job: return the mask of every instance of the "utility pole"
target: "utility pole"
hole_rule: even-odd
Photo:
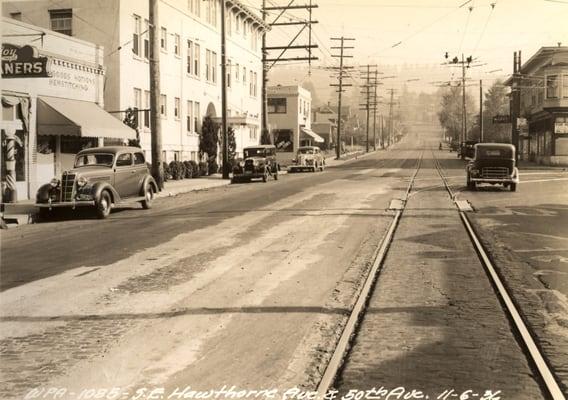
[[[345,46],[345,41],[354,41],[354,38],[347,38],[342,36],[338,38],[331,38],[332,41],[340,41],[340,46],[331,47],[331,49],[339,49],[341,54],[331,56],[340,59],[340,64],[338,68],[338,84],[329,84],[333,87],[338,87],[337,94],[338,92],[338,112],[337,129],[336,152],[336,158],[339,159],[341,154],[341,110],[342,92],[344,91],[344,87],[348,87],[353,85],[343,83],[343,79],[346,73],[346,70],[353,67],[346,67],[344,64],[344,58],[353,58],[353,56],[343,54],[346,49],[352,49],[355,47],[349,47]],[[332,67],[332,69],[336,69],[336,67]]]
[[[374,99],[373,120],[373,150],[376,151],[376,133],[377,111],[378,105],[377,101],[377,97],[378,77],[378,70],[375,70],[375,74],[374,81],[375,79],[374,90]]]
[[[160,70],[159,66],[160,46],[157,33],[158,29],[159,17],[158,11],[159,5],[159,0],[149,0],[149,29],[150,51],[149,57],[150,81],[150,114],[151,140],[152,174],[158,186],[159,191],[163,189],[163,183],[162,146],[160,108]]]
[[[389,89],[390,93],[389,112],[389,127],[388,134],[387,147],[390,146],[392,138],[393,123],[392,118],[393,120],[393,103],[394,105],[393,99],[394,93],[394,89]]]
[[[461,62],[462,70],[462,141],[466,142],[467,138],[467,133],[466,112],[466,101],[465,78],[465,69],[464,56],[462,52]]]
[[[227,116],[227,84],[226,61],[226,24],[225,13],[226,5],[225,0],[221,0],[221,75],[222,73],[221,82],[222,91],[221,96],[221,108],[222,122],[221,126],[222,132],[222,179],[229,179],[228,147]]]
[[[267,94],[268,78],[268,74],[271,68],[279,62],[292,61],[308,61],[311,69],[311,62],[319,58],[312,55],[313,49],[317,49],[318,45],[312,43],[312,25],[319,22],[312,20],[312,10],[319,5],[312,4],[312,0],[306,5],[294,5],[295,0],[290,0],[286,6],[266,6],[266,0],[263,0],[261,12],[263,20],[266,26],[262,38],[262,60],[263,68],[262,91],[262,121],[261,123],[263,134],[268,132]],[[296,34],[287,45],[275,46],[267,46],[267,30],[274,26],[284,27],[297,26],[302,26]],[[285,13],[290,10],[301,10],[306,9],[308,13],[308,19],[304,21],[299,19],[295,21],[279,22]],[[307,50],[308,56],[282,57],[289,51],[297,51],[300,50]],[[308,28],[308,44],[295,44],[300,35]],[[280,11],[275,19],[270,22],[267,22],[269,11]],[[269,51],[281,51],[277,57],[269,58]]]
[[[480,142],[483,143],[484,141],[484,134],[483,113],[483,84],[481,79],[480,82],[480,87],[479,104],[480,110],[479,115],[480,135]]]
[[[376,77],[377,69],[376,71],[377,65],[367,65],[363,66],[367,71],[361,71],[363,75],[362,77],[366,82],[362,85],[363,89],[362,93],[366,99],[366,103],[359,106],[365,107],[360,110],[366,110],[366,152],[369,152],[370,114],[372,108],[376,115],[376,108],[377,106],[375,97],[374,102],[371,105],[371,91],[374,86],[375,96],[376,97],[376,89],[377,82]],[[371,81],[372,74],[376,75],[375,76],[375,80]],[[376,68],[371,72],[371,67]]]
[[[513,146],[515,146],[515,154],[518,161],[519,139],[519,134],[518,119],[520,116],[521,83],[521,51],[517,51],[519,52],[514,52],[514,66],[513,83],[511,101],[511,108],[510,112],[511,116],[512,132],[511,138]]]

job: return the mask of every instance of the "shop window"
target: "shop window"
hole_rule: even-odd
[[[564,74],[563,77],[562,82],[562,97],[564,98],[568,98],[568,74]]]
[[[71,36],[72,36],[72,9],[61,9],[57,10],[49,10],[50,18],[50,29],[56,32]]]
[[[558,77],[557,75],[548,75],[546,79],[546,95],[547,99],[551,99],[560,97],[559,96],[559,92]]]
[[[293,152],[293,134],[292,130],[287,129],[273,130],[277,152]]]
[[[97,147],[98,142],[98,138],[80,138],[69,136],[61,136],[61,153],[72,154],[76,154],[81,150],[90,148]]]
[[[285,98],[268,98],[267,101],[267,109],[268,113],[285,114],[287,111],[287,99]]]

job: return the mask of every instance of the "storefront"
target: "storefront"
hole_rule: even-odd
[[[37,188],[73,165],[74,154],[83,149],[108,144],[126,144],[128,140],[136,138],[136,132],[125,125],[119,120],[103,110],[104,70],[102,65],[103,49],[96,45],[10,19],[3,18],[2,36],[11,42],[2,44],[2,192],[4,202],[33,199]]]
[[[543,112],[532,116],[529,125],[529,141],[528,145],[529,159],[536,162],[549,165],[568,165],[568,113],[560,111],[553,111],[549,112]]]

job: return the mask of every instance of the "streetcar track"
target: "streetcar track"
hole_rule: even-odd
[[[322,399],[334,385],[341,372],[353,341],[357,335],[360,324],[365,314],[367,305],[373,291],[396,231],[409,199],[422,163],[424,153],[424,149],[418,160],[415,172],[411,178],[403,198],[403,205],[400,210],[396,210],[394,217],[374,256],[373,265],[360,292],[356,303],[352,310],[331,358],[317,387],[318,399]],[[513,326],[519,344],[525,351],[526,356],[535,368],[539,376],[542,389],[554,400],[566,400],[557,380],[533,338],[529,329],[525,323],[483,246],[464,211],[457,209],[463,224],[482,265],[492,285],[496,290],[504,312]],[[454,191],[443,171],[438,159],[432,150],[432,155],[436,169],[451,200],[456,204],[456,199],[461,190]],[[432,190],[432,186],[417,192]]]
[[[459,214],[463,224],[490,282],[495,289],[498,296],[504,312],[511,323],[515,333],[515,336],[521,347],[525,350],[525,354],[529,361],[534,367],[540,378],[540,382],[549,396],[554,400],[564,400],[566,399],[554,374],[536,342],[530,329],[524,320],[507,288],[478,236],[469,219],[466,212],[458,209]],[[432,156],[437,170],[449,194],[451,199],[455,202],[457,195],[463,191],[454,192],[448,183],[441,166],[433,151]]]
[[[401,209],[395,210],[395,214],[384,237],[382,239],[373,258],[373,264],[369,272],[355,304],[351,311],[347,322],[317,388],[318,398],[322,398],[332,388],[337,377],[342,367],[359,325],[363,317],[370,297],[372,293],[379,274],[393,239],[400,220],[406,206],[407,201],[421,167],[424,151],[423,151],[418,159],[416,169],[410,180],[402,199],[403,205]]]

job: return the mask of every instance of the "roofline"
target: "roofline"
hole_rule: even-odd
[[[232,5],[242,11],[246,15],[250,18],[260,27],[262,31],[270,31],[271,29],[270,25],[266,23],[263,19],[259,17],[249,9],[249,7],[244,4],[239,0],[224,0],[226,5]]]
[[[542,57],[543,53],[547,51],[551,51],[552,55],[558,52],[564,52],[568,53],[568,46],[543,46],[529,58],[526,62],[522,64],[520,69],[521,75],[528,69],[529,65],[536,61],[540,57]],[[511,75],[506,81],[505,79],[504,85],[511,86],[513,82],[514,75]]]

